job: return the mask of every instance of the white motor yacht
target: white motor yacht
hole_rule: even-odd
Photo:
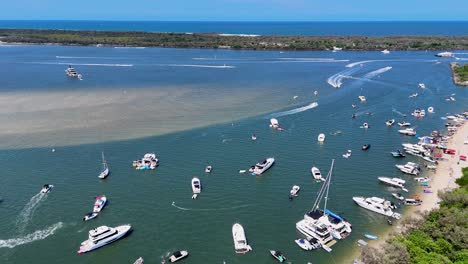
[[[271,118],[270,120],[270,124],[269,127],[277,130],[283,130],[283,128],[279,125],[279,121],[275,118]]]
[[[45,184],[44,183],[42,190],[41,188],[41,193],[49,193],[52,189],[54,186],[55,185]]]
[[[408,192],[408,191],[404,186],[405,182],[406,181],[399,178],[380,177],[379,177],[378,176],[378,180],[388,185],[395,187],[401,188],[403,191]]]
[[[248,245],[244,230],[241,224],[237,223],[235,223],[232,228],[233,240],[234,240],[235,252],[244,254],[252,250],[251,246],[249,245]]]
[[[201,193],[201,189],[202,189],[201,183],[199,179],[200,178],[195,177],[191,180],[191,184],[193,193],[192,199],[196,199],[198,195],[199,194]]]
[[[415,136],[417,134],[416,130],[415,130],[412,128],[405,128],[407,129],[398,130],[399,133],[404,135],[411,136]]]
[[[97,196],[96,199],[93,209],[93,210],[94,213],[98,213],[103,209],[107,202],[107,200],[106,196]]]
[[[177,251],[172,254],[169,258],[169,261],[172,263],[176,262],[182,259],[187,257],[188,255],[188,251],[184,250],[180,250],[182,251]]]
[[[270,158],[267,158],[263,161],[256,164],[253,169],[252,173],[258,175],[259,175],[265,172],[266,171],[274,164],[275,160],[273,157],[268,157]]]
[[[361,197],[353,197],[352,199],[360,206],[368,210],[387,216],[392,217],[396,219],[400,219],[401,215],[392,211],[392,209],[396,209],[395,205],[391,202],[381,198],[375,197],[367,197],[369,198]]]
[[[131,225],[123,225],[115,227],[101,226],[98,227],[89,231],[89,235],[88,240],[84,241],[81,245],[78,251],[79,254],[88,252],[94,250],[111,243],[121,238],[127,234],[131,229]]]
[[[321,174],[320,170],[316,167],[312,167],[311,170],[312,176],[315,178],[313,179],[320,181],[318,180],[324,181],[324,179]]]
[[[333,46],[332,50],[333,52],[340,51],[344,48],[337,47],[335,46]]]
[[[451,57],[455,57],[454,53],[450,52],[442,52],[437,54],[434,56],[439,57],[445,57],[449,58]]]
[[[317,139],[319,143],[320,142],[324,142],[325,138],[325,134],[321,133],[322,134],[319,134]]]
[[[159,161],[155,153],[146,153],[142,159],[133,161],[133,165],[136,169],[137,170],[153,170],[157,167],[159,166]]]
[[[399,164],[395,165],[398,169],[404,173],[412,175],[418,175],[420,172],[420,167],[418,164],[411,162],[409,162],[403,165]]]

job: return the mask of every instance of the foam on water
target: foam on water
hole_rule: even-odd
[[[57,62],[53,63],[47,62],[31,62],[28,64],[55,65],[69,65],[88,66],[94,66],[113,67],[132,67],[135,65],[131,64],[113,64],[89,63],[80,63],[62,62]]]
[[[316,101],[305,106],[290,110],[281,112],[275,113],[272,114],[267,116],[267,118],[278,117],[280,117],[294,114],[306,111],[310,109],[312,109],[318,106],[318,104]]]
[[[335,88],[340,88],[343,82],[341,81],[348,76],[358,71],[360,69],[358,68],[354,68],[352,69],[347,69],[337,73],[331,76],[327,79],[327,83],[334,87]]]
[[[38,240],[42,240],[55,233],[55,231],[63,227],[63,222],[59,222],[42,230],[38,230],[30,234],[20,237],[3,240],[0,240],[0,248],[13,248],[21,245],[30,243]]]
[[[213,211],[226,210],[230,210],[234,209],[243,208],[251,206],[250,204],[243,205],[230,207],[212,208],[203,208],[205,209],[189,208],[182,207],[178,206],[173,200],[172,205],[172,206],[178,209],[186,211]]]
[[[48,196],[44,193],[40,192],[38,194],[34,195],[21,211],[16,222],[17,227],[19,232],[22,233],[32,218],[35,211],[39,206],[41,202],[41,201],[45,200],[46,196]]]
[[[187,67],[204,68],[222,68],[220,69],[229,68],[236,68],[235,66],[221,65],[207,65],[189,64],[156,64],[156,66],[160,66],[177,67]]]
[[[372,78],[376,76],[392,69],[392,67],[391,66],[388,66],[381,68],[377,70],[370,72],[364,75],[363,78],[371,79]]]

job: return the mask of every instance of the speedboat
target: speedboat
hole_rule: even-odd
[[[254,141],[258,138],[256,136],[254,133],[251,137],[251,140]]]
[[[269,127],[277,130],[283,130],[280,126],[278,120],[274,118],[272,118],[270,119],[270,123]]]
[[[266,171],[274,164],[275,160],[273,157],[269,157],[271,158],[267,158],[261,162],[257,163],[253,168],[252,174],[259,175],[265,172]]]
[[[296,239],[295,242],[300,248],[307,251],[310,250],[314,249],[313,247],[309,241],[305,239]]]
[[[401,215],[398,213],[393,212],[392,209],[396,209],[395,205],[391,202],[381,198],[375,197],[367,197],[369,198],[361,197],[353,197],[352,199],[360,206],[368,210],[387,216],[392,217],[396,219],[400,219]]]
[[[374,235],[366,233],[367,234],[364,234],[365,237],[372,240],[376,240],[379,238],[375,235]]]
[[[350,150],[348,150],[345,154],[341,155],[345,158],[349,158],[352,154],[352,151]]]
[[[297,196],[299,191],[300,191],[300,186],[296,185],[294,185],[290,191],[290,197],[292,198]]]
[[[453,57],[455,56],[454,53],[450,52],[442,52],[437,54],[434,56],[439,57],[450,57],[448,58]]]
[[[405,198],[399,193],[391,193],[393,197],[401,201],[403,201]]]
[[[102,179],[106,178],[109,174],[109,170],[106,160],[105,162],[104,154],[102,151],[102,159],[103,169],[99,175],[98,177],[101,179]]]
[[[407,129],[398,130],[399,133],[404,135],[411,136],[415,136],[417,134],[416,130],[415,130],[412,128],[405,128]]]
[[[200,179],[196,177],[194,177],[191,182],[193,194],[192,199],[196,199],[199,193],[200,194],[201,192],[201,188],[202,190]]]
[[[232,228],[233,240],[234,240],[235,252],[244,254],[252,250],[252,248],[248,245],[244,230],[241,224],[237,223],[235,223]]]
[[[391,119],[391,120],[386,121],[386,125],[388,126],[392,126],[395,122],[395,119]]]
[[[404,186],[405,182],[406,181],[399,178],[394,178],[382,177],[378,177],[378,179],[379,181],[391,186],[401,188],[403,191],[408,192],[408,191]]]
[[[391,52],[387,49],[385,49],[381,51],[383,54],[388,54]]]
[[[318,97],[316,96],[318,96],[318,91],[316,89],[314,92],[314,96]]]
[[[362,150],[367,150],[372,146],[369,144],[365,144],[362,146]]]
[[[337,47],[335,46],[333,46],[332,50],[333,52],[340,51],[344,48]]]
[[[89,234],[88,240],[82,242],[80,248],[77,253],[85,253],[94,250],[111,243],[125,236],[131,229],[131,225],[128,224],[119,226],[116,227],[100,226],[96,228],[89,231],[88,236]]]
[[[76,78],[81,80],[82,79],[82,75],[77,72],[75,68],[74,68],[69,65],[67,69],[65,71],[66,75],[70,77]]]
[[[368,129],[369,128],[369,124],[367,123],[363,123],[362,128]]]
[[[44,184],[42,190],[41,188],[41,193],[49,193],[52,189],[54,186],[49,184]]]
[[[322,134],[319,134],[317,139],[319,143],[320,142],[324,142],[325,138],[325,134],[321,133]]]
[[[423,83],[419,83],[418,86],[419,88],[424,89],[426,88],[425,84]]]
[[[188,256],[188,251],[184,250],[180,251],[177,251],[172,254],[169,258],[169,260],[172,264],[173,263],[182,259]]]
[[[401,122],[396,123],[401,127],[404,127],[411,126],[411,123],[403,121]]]
[[[280,262],[281,262],[281,263],[286,261],[286,257],[279,251],[274,250],[270,250],[271,255]]]
[[[390,152],[391,153],[393,157],[398,158],[402,158],[406,156],[399,150],[396,151]]]
[[[418,96],[418,93],[414,93],[410,95],[409,98],[414,98]]]
[[[87,221],[95,218],[99,215],[98,214],[97,212],[91,212],[87,214],[83,217],[83,221]]]
[[[205,171],[205,173],[211,173],[212,169],[212,167],[213,166],[210,165],[206,166]]]
[[[96,199],[93,209],[93,212],[98,213],[103,209],[106,204],[107,200],[108,199],[104,196],[97,196]]]
[[[313,176],[315,180],[319,181],[319,180],[323,181],[324,180],[319,169],[316,167],[312,167],[311,170],[312,176]]]
[[[135,261],[133,264],[143,264],[144,263],[144,259],[141,257],[140,257],[136,260]]]
[[[431,107],[428,107],[427,111],[429,112],[427,113],[434,113],[434,109],[431,105]]]
[[[366,101],[366,97],[362,95],[358,96],[358,97],[361,102],[365,102]]]

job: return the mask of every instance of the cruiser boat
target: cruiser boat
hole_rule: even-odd
[[[405,128],[407,129],[398,130],[399,133],[404,135],[411,136],[415,136],[417,134],[416,130],[415,130],[412,128]]]
[[[395,165],[398,169],[404,173],[412,175],[418,175],[420,172],[420,168],[418,164],[411,162],[409,162],[403,165],[399,164]]]
[[[275,160],[273,157],[269,157],[271,158],[267,158],[263,161],[258,163],[254,166],[253,167],[252,174],[259,175],[265,172],[266,171],[274,164]]]
[[[408,191],[404,186],[405,182],[406,181],[399,178],[394,178],[382,177],[378,177],[378,180],[388,185],[395,187],[401,188],[403,191],[408,192]]]
[[[403,201],[405,198],[399,193],[391,193],[393,197],[401,201]]]
[[[99,213],[104,207],[106,205],[107,199],[105,196],[97,196],[96,199],[93,209],[94,214],[95,213]]]
[[[109,170],[106,160],[105,162],[104,154],[102,151],[102,159],[103,169],[99,175],[98,177],[101,179],[102,179],[106,178],[109,174]]]
[[[252,248],[247,243],[247,241],[243,227],[239,223],[235,223],[232,228],[233,240],[234,240],[235,252],[244,254],[252,250]]]
[[[297,196],[299,191],[300,191],[300,187],[298,185],[294,185],[290,191],[290,197],[292,198]]]
[[[361,95],[359,96],[358,97],[361,102],[366,102],[366,97],[362,95]]]
[[[67,69],[66,68],[65,72],[67,75],[67,76],[80,79],[80,80],[82,79],[82,75],[77,72],[76,69],[75,69],[69,65]]]
[[[191,182],[193,194],[192,199],[196,199],[199,193],[200,194],[201,192],[201,183],[199,179],[200,178],[194,177]]]
[[[172,264],[173,263],[182,259],[188,256],[188,251],[184,250],[180,251],[177,251],[172,254],[169,258],[169,260]]]
[[[211,173],[212,169],[212,167],[213,166],[209,165],[205,168],[205,173]]]
[[[81,245],[78,251],[79,254],[88,252],[94,250],[111,243],[121,238],[127,234],[131,229],[131,225],[127,224],[119,226],[116,227],[100,226],[96,228],[89,231],[89,235],[88,240],[84,241]]]
[[[391,120],[386,121],[386,125],[388,126],[392,126],[395,122],[395,119],[391,119]]]
[[[83,217],[83,221],[87,221],[95,218],[99,215],[98,214],[97,212],[91,212],[87,214]]]
[[[325,134],[321,133],[322,134],[319,134],[317,139],[319,143],[320,142],[324,142],[325,138]]]
[[[281,263],[286,261],[286,257],[279,251],[274,250],[270,250],[270,254]]]
[[[403,121],[404,122],[398,122],[398,124],[400,127],[404,127],[411,126],[411,123]]]
[[[316,167],[312,167],[311,170],[312,176],[313,176],[315,180],[319,181],[321,181],[319,180],[324,181],[324,179],[321,174],[320,170]]]
[[[41,193],[49,193],[52,189],[54,186],[49,184],[44,184],[42,190],[41,188]]]
[[[299,239],[295,240],[295,243],[302,249],[308,251],[314,249],[310,242],[308,240],[304,239],[300,238],[302,239]]]
[[[392,210],[396,209],[395,205],[391,202],[381,198],[375,197],[371,197],[367,198],[363,197],[353,197],[352,199],[360,206],[368,210],[387,216],[392,217],[396,219],[400,219],[401,215],[398,213],[393,212]]]
[[[270,123],[269,127],[277,130],[283,130],[283,129],[279,124],[278,120],[274,118],[272,118],[270,119]]]

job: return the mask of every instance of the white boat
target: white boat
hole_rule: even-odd
[[[87,214],[83,217],[83,221],[87,221],[95,218],[98,216],[98,213],[94,212],[91,212]]]
[[[286,261],[286,257],[279,251],[274,250],[270,250],[270,254],[281,263]]]
[[[191,180],[191,184],[193,193],[192,199],[196,199],[198,195],[199,194],[201,193],[201,189],[202,189],[201,183],[199,179],[200,178],[195,177]]]
[[[418,206],[422,204],[422,200],[418,199],[415,199],[409,198],[404,200],[404,204],[407,205]]]
[[[414,98],[418,96],[418,93],[414,93],[410,95],[409,98]]]
[[[272,118],[270,119],[270,123],[269,127],[271,128],[278,129],[280,128],[278,120],[274,118]]]
[[[321,174],[320,170],[316,167],[312,167],[311,170],[312,175],[315,180],[319,180],[324,181],[324,179]]]
[[[206,166],[205,171],[205,173],[211,173],[212,169],[212,167],[213,166],[210,165]]]
[[[41,188],[41,193],[49,193],[52,189],[54,186],[55,185],[45,184],[44,183],[42,190]]]
[[[423,109],[415,109],[411,115],[415,116],[416,117],[421,118],[425,116],[425,110]]]
[[[290,197],[295,197],[297,196],[299,191],[300,191],[300,186],[296,185],[294,185],[290,191]]]
[[[157,167],[159,166],[159,161],[155,153],[146,153],[142,159],[133,161],[133,168],[134,166],[136,170],[153,170]]]
[[[133,264],[143,264],[144,263],[144,259],[141,257],[140,257],[136,260],[135,261]]]
[[[319,143],[320,142],[324,142],[325,138],[325,134],[321,133],[322,134],[319,134],[317,139]]]
[[[333,52],[340,51],[344,48],[337,47],[335,46],[333,46],[332,50]]]
[[[399,164],[395,165],[399,170],[407,174],[414,175],[418,175],[420,172],[420,168],[419,164],[418,164],[411,162],[407,162],[407,163],[403,165]]]
[[[350,150],[349,150],[344,154],[342,156],[347,159],[348,158],[352,155],[352,151]]]
[[[395,122],[395,119],[391,119],[391,120],[386,121],[386,125],[388,126],[392,126]]]
[[[80,79],[80,80],[82,79],[82,75],[77,72],[76,69],[75,69],[69,65],[67,69],[65,71],[66,75],[70,77]]]
[[[431,180],[430,178],[426,177],[418,177],[414,178],[415,181],[420,182],[430,182]]]
[[[398,122],[398,124],[400,127],[404,127],[411,126],[411,123],[403,121],[402,122]]]
[[[254,133],[251,137],[251,140],[254,141],[258,138],[256,136]]]
[[[314,96],[317,97],[318,95],[318,91],[316,89],[314,92]]]
[[[88,252],[94,250],[111,243],[121,238],[127,234],[131,229],[131,225],[127,224],[112,228],[107,226],[100,226],[96,228],[89,231],[88,236],[89,234],[88,240],[82,242],[79,250],[78,251],[79,254]]]
[[[109,169],[106,161],[105,160],[104,154],[102,151],[102,159],[103,169],[99,175],[98,177],[101,179],[102,179],[106,178],[109,174]]]
[[[385,49],[381,51],[383,54],[388,54],[391,52],[387,49]]]
[[[99,213],[105,206],[107,202],[107,200],[106,196],[97,196],[96,199],[93,209],[94,214],[95,213]]]
[[[304,239],[296,239],[295,242],[301,249],[308,251],[314,249],[310,242],[308,240]]]
[[[455,56],[454,53],[450,52],[442,52],[437,54],[434,56],[441,57],[453,57]]]
[[[369,128],[369,124],[367,123],[363,123],[362,128],[368,129]]]
[[[423,83],[419,83],[418,86],[419,88],[424,89],[426,88],[425,84]]]
[[[399,193],[391,193],[393,197],[401,201],[403,201],[405,198]]]
[[[403,180],[399,178],[380,177],[379,177],[378,176],[378,180],[388,185],[395,187],[401,188],[403,191],[408,192],[408,191],[404,186],[405,182],[406,184],[405,180]]]
[[[358,97],[361,102],[366,102],[366,97],[362,95],[361,95],[359,96]]]
[[[237,223],[235,223],[232,228],[233,240],[234,242],[235,252],[244,254],[252,250],[252,249],[250,245],[248,245],[244,230],[241,224]]]
[[[172,264],[173,263],[182,259],[188,256],[188,251],[184,250],[180,250],[182,251],[178,251],[174,252],[169,258],[169,260]]]
[[[428,107],[427,111],[429,112],[427,113],[434,113],[434,109],[431,105],[431,107]]]
[[[415,136],[417,134],[416,130],[415,130],[412,128],[408,128],[404,129],[398,130],[399,133],[404,135],[411,136]]]
[[[386,216],[395,218],[396,219],[400,219],[401,215],[398,213],[393,212],[392,209],[396,209],[395,205],[391,202],[381,198],[375,197],[367,197],[369,198],[361,197],[353,197],[352,199],[360,206],[366,209]]]
[[[253,169],[253,174],[259,175],[265,172],[266,171],[274,164],[275,160],[273,157],[268,157],[270,158],[267,158],[263,161],[256,164]]]

